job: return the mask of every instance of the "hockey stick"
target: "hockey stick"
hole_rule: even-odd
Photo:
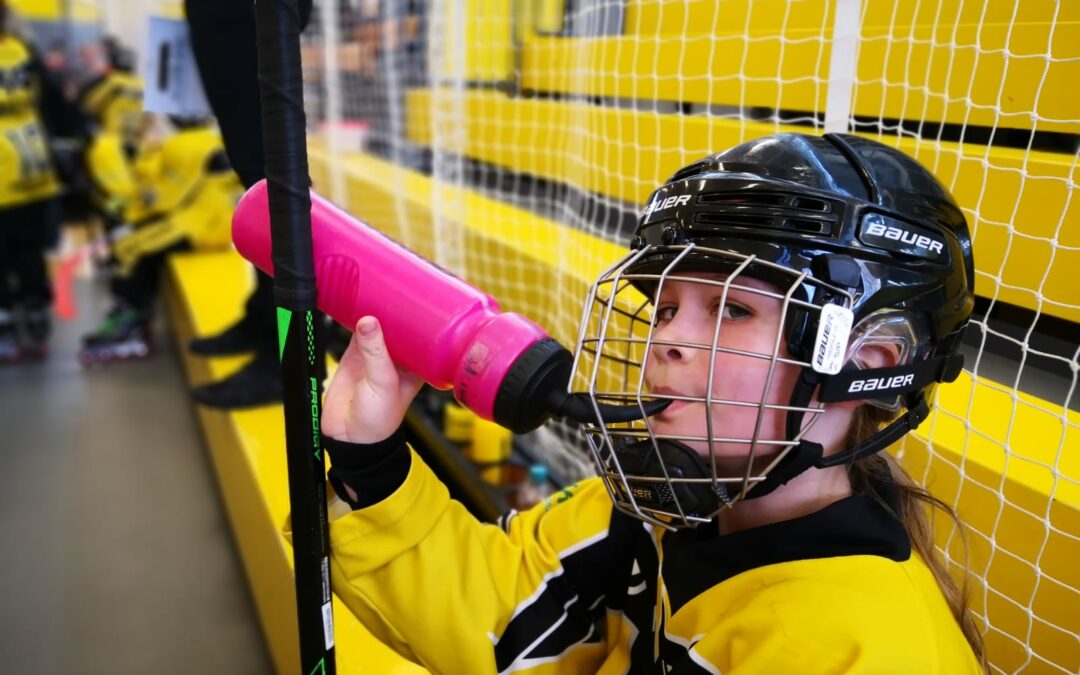
[[[258,72],[262,105],[263,131],[274,271],[274,294],[277,307],[279,344],[284,390],[284,410],[299,634],[301,675],[336,673],[329,567],[329,533],[326,507],[325,472],[320,428],[323,352],[317,329],[316,292],[312,253],[309,185],[299,41],[300,19],[297,0],[258,0],[255,5],[258,46]]]

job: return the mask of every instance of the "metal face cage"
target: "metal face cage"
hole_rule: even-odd
[[[789,349],[792,340],[813,340],[823,305],[838,305],[848,312],[854,302],[849,292],[786,266],[754,256],[692,244],[641,247],[603,272],[588,292],[575,349],[569,392],[588,394],[598,420],[582,428],[596,466],[617,509],[643,521],[671,529],[697,526],[741,500],[798,444],[823,411],[823,404],[791,405],[792,391],[776,389],[804,369],[811,369],[811,349]],[[715,304],[715,317],[700,341],[666,339],[662,328],[668,309],[658,318],[656,304],[676,284],[693,284]],[[675,392],[650,383],[650,374],[658,369],[666,349],[672,354],[695,354],[695,364],[708,367],[704,376],[689,373],[699,384]],[[645,402],[667,399],[680,408],[679,420],[694,420],[695,431],[680,430],[677,423],[664,423],[664,411],[653,417],[644,416]],[[601,424],[600,404],[637,405],[643,414],[639,421]],[[753,370],[761,386],[732,392],[727,367]],[[758,350],[739,343],[739,320],[757,320]],[[763,303],[771,309],[754,319],[732,316],[741,297],[743,303]],[[793,438],[784,431],[787,415],[801,412],[804,421]]]

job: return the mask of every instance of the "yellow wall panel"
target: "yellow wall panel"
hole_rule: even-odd
[[[532,4],[534,14],[532,18],[533,28],[539,33],[553,33],[563,30],[566,5],[566,0],[540,0]],[[519,3],[527,5],[531,3]]]
[[[1040,23],[1074,21],[1080,19],[1080,9],[1073,3],[1062,3],[1055,0],[985,0],[981,2],[972,2],[965,0],[938,0],[914,3],[904,0],[863,0],[863,25],[868,26],[896,26],[899,32],[912,25],[933,24],[951,25],[965,23],[1007,24],[1016,23]]]
[[[100,3],[93,0],[8,0],[8,4],[22,19],[37,21],[49,21],[53,22],[67,20],[83,23],[94,23],[103,20]]]
[[[918,120],[1072,133],[1080,133],[1080,110],[1070,83],[1080,80],[1080,21],[1052,25],[1048,23],[928,25],[913,26],[907,34],[897,35],[893,26],[864,27],[859,53],[853,111],[858,115]]]
[[[180,20],[185,20],[185,14],[184,3],[180,0],[159,0],[157,14],[155,15],[165,18]]]
[[[101,9],[98,3],[91,0],[71,0],[69,4],[69,17],[74,21],[90,23],[96,22],[102,20]]]
[[[63,8],[61,0],[8,0],[9,7],[22,18],[32,20],[39,20],[56,21],[61,19],[63,15]]]
[[[751,30],[779,34],[793,28],[831,26],[836,0],[822,0],[795,2],[787,0],[630,0],[626,15],[626,33],[630,35],[654,35],[658,33],[685,33],[689,31],[704,33],[731,26],[746,27]],[[892,26],[899,35],[909,26],[924,24],[988,23],[993,24],[1065,22],[1080,20],[1080,8],[1076,4],[1051,0],[987,0],[981,3],[962,0],[937,0],[918,2],[903,0],[862,0],[863,25],[869,27]]]
[[[825,97],[824,85],[828,71],[827,48],[814,38],[785,43],[766,37],[749,43],[739,35],[698,35],[683,40],[680,36],[664,35],[639,40],[619,37],[585,40],[545,37],[530,38],[523,47],[521,85],[526,90],[572,93],[645,100],[658,100],[752,106],[806,110],[823,109]],[[800,31],[795,38],[813,38],[817,35]]]
[[[650,36],[661,34],[706,34],[735,29],[742,31],[744,27],[759,33],[778,35],[788,30],[812,27],[818,31],[823,26],[831,26],[832,2],[792,2],[788,0],[635,0],[628,3],[626,18],[626,31],[627,35]]]
[[[723,2],[639,2],[628,7],[625,35],[599,38],[531,37],[521,48],[521,84],[523,89],[639,99],[749,106],[823,112],[829,68],[832,15],[831,3],[730,0]],[[963,3],[953,0],[939,3],[869,2],[865,8],[852,109],[856,115],[1074,133],[1080,133],[1080,116],[1071,85],[1080,79],[1080,10],[1046,2],[1023,3],[1013,19],[1014,2]]]
[[[459,78],[468,81],[507,81],[512,77],[514,64],[513,45],[513,23],[510,3],[505,0],[467,0],[461,5],[450,3],[436,4],[432,9],[431,25],[440,27],[441,31],[432,41],[432,49],[437,51],[435,75],[445,78]]]

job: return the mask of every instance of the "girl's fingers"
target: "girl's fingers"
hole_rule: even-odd
[[[336,370],[327,387],[325,395],[325,406],[334,409],[343,405],[347,406],[350,402],[357,383],[362,379],[364,371],[363,360],[355,335],[344,352]]]
[[[385,394],[396,390],[398,383],[398,370],[389,356],[378,320],[369,316],[360,319],[357,324],[354,338],[358,343],[363,362],[364,375],[370,387],[375,391]]]

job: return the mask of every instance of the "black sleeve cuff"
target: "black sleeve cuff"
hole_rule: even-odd
[[[385,440],[372,444],[359,444],[342,441],[328,437],[323,437],[323,447],[331,459],[332,465],[328,475],[331,485],[339,497],[355,510],[371,506],[388,497],[404,483],[411,466],[411,455],[408,449],[403,431],[400,427],[395,433]],[[345,489],[345,484],[356,493],[357,499],[353,501]]]

